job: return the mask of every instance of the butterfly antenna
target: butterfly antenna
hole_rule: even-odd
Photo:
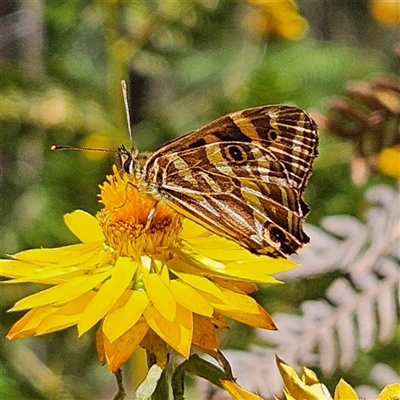
[[[131,145],[132,145],[133,140],[132,137],[132,130],[130,118],[130,114],[128,98],[127,85],[125,80],[122,80],[121,82],[123,97],[124,104],[125,108],[127,125],[128,129],[129,137]]]
[[[80,147],[61,145],[53,145],[49,148],[52,150],[65,150],[84,151],[103,152],[108,152],[115,153],[116,151],[109,149],[98,148],[84,147]]]

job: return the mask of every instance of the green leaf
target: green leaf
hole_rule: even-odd
[[[173,392],[174,400],[184,400],[184,385],[185,373],[190,373],[205,379],[221,388],[223,388],[219,380],[224,380],[229,379],[224,371],[207,361],[194,354],[190,358],[179,365],[176,369],[172,377],[171,384]]]

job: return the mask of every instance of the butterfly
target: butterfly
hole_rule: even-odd
[[[134,175],[140,187],[182,215],[200,224],[210,231],[232,240],[256,254],[285,258],[305,245],[310,240],[303,230],[303,224],[309,210],[303,196],[317,151],[318,140],[317,125],[307,113],[296,107],[281,105],[273,105],[246,109],[223,116],[203,127],[166,143],[148,156],[133,149],[129,150],[122,146],[117,151],[124,171]]]

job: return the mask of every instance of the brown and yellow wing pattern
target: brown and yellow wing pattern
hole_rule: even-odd
[[[228,114],[201,128],[163,145],[147,159],[139,178],[154,193],[173,209],[213,231],[235,241],[253,253],[278,257],[284,257],[295,252],[310,240],[301,227],[309,210],[302,196],[312,169],[312,164],[317,154],[317,125],[303,110],[289,106],[263,106]]]

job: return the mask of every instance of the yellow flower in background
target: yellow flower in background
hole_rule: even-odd
[[[302,38],[308,30],[308,23],[298,12],[296,3],[292,0],[270,1],[272,0],[248,0],[246,1],[255,8],[247,15],[246,24],[253,30],[267,36],[276,36],[285,39],[296,40]]]
[[[317,375],[311,370],[303,366],[301,379],[297,374],[292,367],[291,367],[278,357],[276,357],[278,368],[284,382],[284,388],[283,390],[286,400],[301,400],[305,399],[310,400],[359,400],[359,397],[353,388],[345,381],[341,379],[335,388],[334,397],[332,397],[325,385],[319,382]],[[382,391],[376,400],[400,400],[400,383],[388,384]]]
[[[400,179],[400,145],[399,145],[383,149],[378,157],[378,161],[377,166],[380,171],[384,174],[390,176]]]
[[[400,26],[400,0],[370,0],[370,7],[371,13],[375,20],[380,23],[385,25]]]
[[[294,263],[286,260],[255,256],[235,243],[211,233],[200,226],[181,216],[154,199],[139,192],[132,183],[132,176],[118,172],[114,166],[114,172],[101,187],[100,201],[104,206],[96,218],[80,209],[64,216],[65,223],[82,243],[51,249],[37,249],[20,252],[1,262],[1,275],[11,278],[7,283],[33,282],[52,285],[51,287],[21,300],[15,304],[11,311],[29,310],[11,329],[6,337],[13,339],[34,335],[41,335],[77,325],[79,337],[101,321],[96,337],[99,358],[114,373],[140,345],[157,353],[161,364],[166,362],[167,356],[165,349],[167,344],[183,356],[188,357],[192,346],[211,352],[218,350],[215,328],[225,326],[224,317],[228,317],[255,327],[270,329],[276,329],[268,313],[248,294],[256,289],[255,283],[278,283],[270,274],[293,268]]]

